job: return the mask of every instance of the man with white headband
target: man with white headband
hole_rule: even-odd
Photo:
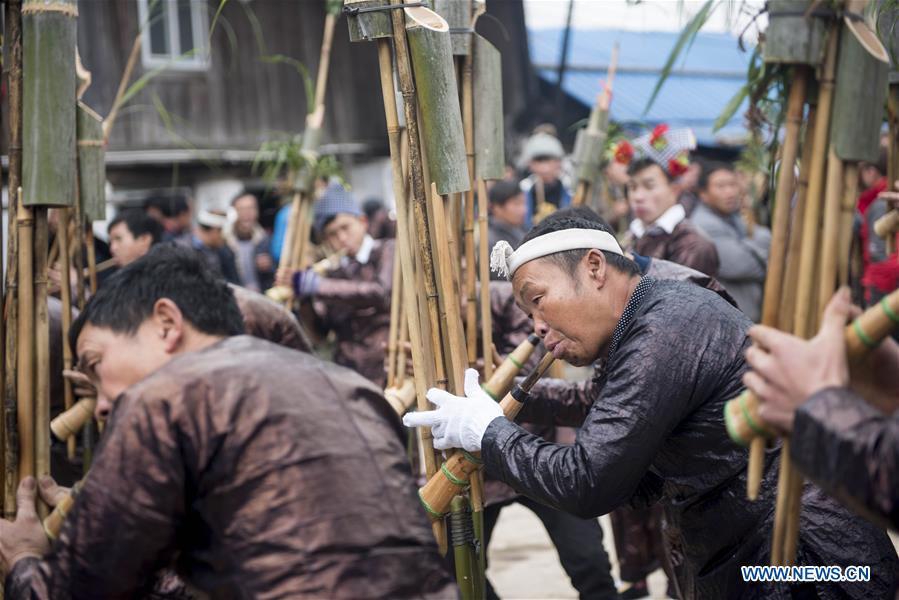
[[[666,543],[681,598],[855,598],[886,597],[894,583],[898,561],[886,533],[850,513],[810,484],[804,493],[797,564],[803,565],[870,565],[872,581],[860,583],[746,583],[739,566],[768,564],[780,448],[768,452],[760,499],[754,502],[745,500],[747,453],[728,439],[723,420],[724,403],[741,392],[750,320],[718,295],[695,284],[642,277],[636,264],[624,256],[611,232],[600,224],[577,218],[549,220],[534,228],[515,252],[499,244],[494,250],[491,265],[511,279],[518,304],[533,318],[535,331],[555,356],[579,367],[605,361],[601,396],[591,405],[573,446],[549,444],[504,418],[498,405],[478,388],[476,371],[466,371],[465,399],[433,388],[427,396],[439,409],[405,416],[407,426],[431,426],[435,447],[480,451],[488,473],[531,498],[585,518],[596,517],[626,503],[661,503],[666,512]]]

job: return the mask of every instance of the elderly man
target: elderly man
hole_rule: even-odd
[[[478,388],[476,371],[466,373],[466,399],[436,389],[428,392],[438,410],[406,415],[406,425],[432,426],[435,447],[480,451],[488,472],[534,499],[584,517],[597,517],[628,501],[662,502],[667,519],[666,541],[682,598],[785,598],[805,592],[824,598],[881,598],[892,587],[899,562],[885,532],[852,515],[810,485],[805,500],[799,546],[800,565],[871,565],[872,582],[812,584],[812,590],[787,583],[747,583],[741,578],[740,565],[767,565],[769,532],[772,526],[778,450],[768,453],[762,496],[754,503],[745,499],[747,454],[728,440],[723,421],[723,404],[741,391],[749,319],[715,293],[690,283],[641,277],[637,264],[625,257],[613,235],[600,225],[576,218],[547,223],[532,230],[516,252],[500,244],[492,252],[492,265],[511,277],[518,304],[534,319],[535,330],[555,357],[581,367],[604,358],[603,398],[592,405],[572,447],[547,443],[504,418],[498,405]],[[839,542],[832,533],[835,527],[841,529]]]
[[[242,193],[233,199],[231,204],[235,214],[235,220],[227,226],[224,232],[225,241],[234,255],[241,286],[259,293],[268,289],[273,285],[275,266],[270,252],[271,240],[259,223],[259,207],[257,197],[250,193]]]
[[[96,386],[101,400],[116,398],[104,438],[58,540],[51,549],[35,512],[36,480],[26,477],[17,491],[17,521],[0,523],[0,561],[7,575],[5,593],[13,598],[132,598],[147,590],[156,571],[170,565],[193,587],[214,598],[354,598],[455,597],[443,570],[426,516],[419,510],[398,422],[373,385],[349,371],[307,355],[242,334],[243,324],[231,291],[191,250],[160,246],[119,273],[92,300],[70,331],[80,364]],[[52,480],[42,479],[39,494],[51,506],[57,498]]]

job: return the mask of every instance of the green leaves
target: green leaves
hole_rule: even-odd
[[[648,113],[665,82],[672,72],[674,64],[683,52],[688,52],[698,33],[708,20],[713,12],[722,2],[715,0],[707,0],[681,33],[666,62],[662,69],[659,79],[656,84],[644,110],[644,115]]]

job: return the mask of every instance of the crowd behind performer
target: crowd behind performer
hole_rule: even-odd
[[[761,316],[762,300],[771,236],[769,228],[755,224],[749,229],[741,214],[742,196],[736,173],[731,165],[723,163],[710,163],[705,165],[699,180],[700,201],[689,218],[696,227],[713,241],[719,258],[717,277],[736,300],[740,309],[754,322],[758,322]]]
[[[7,574],[5,592],[11,597],[57,598],[64,597],[131,598],[143,591],[156,570],[171,565],[188,584],[211,597],[371,598],[456,597],[442,566],[427,518],[420,508],[405,451],[401,426],[375,386],[348,370],[242,333],[241,317],[231,291],[190,249],[161,246],[121,271],[91,300],[70,331],[80,366],[94,382],[101,398],[116,399],[91,470],[52,548],[35,513],[36,494],[52,505],[57,499],[53,480],[25,478],[17,491],[17,521],[0,523],[0,558]]]
[[[810,484],[804,491],[797,563],[804,565],[870,565],[872,581],[861,583],[749,583],[742,581],[740,565],[767,565],[778,471],[779,449],[767,453],[760,498],[753,503],[745,498],[747,453],[728,438],[723,419],[724,403],[742,391],[749,318],[713,292],[687,282],[658,280],[640,275],[638,266],[624,255],[613,235],[600,225],[583,219],[553,221],[533,229],[516,252],[501,244],[492,251],[492,265],[510,276],[518,303],[530,316],[548,351],[575,366],[587,366],[603,358],[602,398],[591,405],[573,446],[551,445],[504,418],[498,405],[479,389],[476,370],[466,372],[466,399],[434,388],[427,394],[438,410],[406,414],[406,425],[432,427],[435,447],[479,451],[488,472],[533,499],[586,518],[599,516],[626,502],[661,503],[666,515],[666,543],[681,598],[785,598],[805,592],[824,598],[881,598],[894,586],[899,560],[887,535],[880,529],[855,516]]]
[[[791,457],[800,470],[828,492],[874,522],[899,532],[899,345],[889,337],[867,357],[860,368],[848,369],[843,330],[853,314],[847,289],[840,289],[827,306],[819,333],[809,341],[766,327],[758,326],[749,331],[751,336],[759,344],[747,350],[747,360],[753,370],[744,376],[747,387],[755,392],[761,401],[760,417],[791,439]]]
[[[367,232],[367,220],[352,195],[339,184],[333,182],[324,192],[314,207],[314,230],[333,252],[342,254],[337,265],[320,276],[311,268],[291,272],[285,268],[278,271],[278,284],[291,286],[297,298],[312,301],[320,328],[323,333],[333,331],[336,337],[335,362],[356,371],[382,387],[386,382],[384,359],[386,345],[389,335],[390,309],[395,244],[393,239],[374,240]]]
[[[166,197],[156,196],[149,198],[144,202],[143,209],[151,217],[161,223],[164,229],[163,241],[174,241],[186,246],[190,246],[192,224],[191,220],[192,216],[189,203],[183,195],[179,195],[172,197]]]
[[[148,253],[151,247],[161,241],[163,234],[163,228],[160,223],[139,209],[126,209],[121,211],[109,222],[108,229],[110,251],[117,267],[121,268]]]
[[[491,187],[488,193],[489,206],[488,239],[489,247],[492,248],[498,241],[503,240],[507,242],[514,248],[518,246],[526,233],[525,222],[527,209],[525,196],[519,185],[514,180],[500,180]],[[491,278],[496,279],[495,274],[491,274]]]
[[[212,210],[201,210],[197,217],[197,223],[191,241],[191,245],[203,258],[209,268],[230,283],[239,284],[240,280],[234,254],[226,243],[223,231],[227,221],[224,212]]]
[[[243,192],[232,200],[231,204],[235,214],[235,220],[227,225],[224,231],[224,237],[228,247],[234,256],[240,285],[255,292],[264,292],[273,286],[275,267],[270,251],[271,243],[270,238],[259,222],[259,204],[255,195]]]
[[[716,276],[719,266],[718,256],[713,243],[695,228],[687,218],[684,206],[678,202],[678,193],[672,182],[686,167],[688,152],[695,144],[695,139],[689,130],[670,131],[662,124],[652,132],[633,141],[635,155],[628,168],[627,194],[634,218],[630,225],[630,232],[633,238],[629,245],[631,249],[640,255],[668,260],[694,269],[712,276]]]
[[[563,168],[562,161],[565,155],[562,144],[555,135],[554,128],[538,127],[534,134],[525,142],[520,161],[530,174],[520,182],[526,198],[526,207],[525,226],[528,228],[555,210],[570,206],[572,194],[563,180]]]

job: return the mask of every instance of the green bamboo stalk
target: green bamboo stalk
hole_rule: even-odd
[[[98,220],[104,220],[106,216],[105,182],[106,178],[105,165],[105,151],[103,143],[103,120],[99,115],[82,102],[78,102],[77,109],[77,155],[79,196],[83,214],[88,223]]]

